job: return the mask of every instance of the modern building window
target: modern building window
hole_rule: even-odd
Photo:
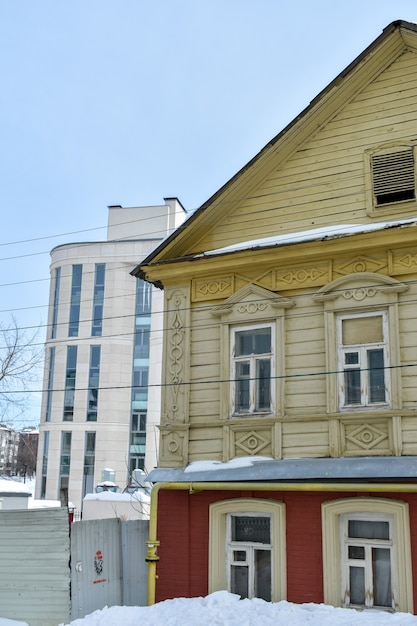
[[[94,474],[95,458],[96,436],[96,432],[85,432],[85,449],[84,458],[83,481],[82,498],[88,493],[92,493],[94,490]]]
[[[56,268],[55,271],[54,297],[53,304],[52,325],[51,330],[51,338],[55,340],[57,332],[58,316],[59,298],[60,292],[60,288],[61,268]]]
[[[237,498],[213,503],[210,507],[209,552],[209,593],[223,589],[238,594],[243,598],[259,598],[275,602],[286,598],[286,551],[285,506],[282,502],[252,498],[246,499]]]
[[[150,338],[150,325],[146,324],[147,325],[136,326],[135,332],[134,343],[134,360],[145,359],[149,360]]]
[[[41,481],[40,498],[45,500],[46,495],[47,473],[48,465],[49,443],[49,435],[50,435],[49,431],[44,431],[44,443],[42,461],[42,472]]]
[[[133,376],[133,380],[132,401],[134,409],[146,409],[147,404],[148,392],[148,381],[149,367],[138,367],[134,369]]]
[[[87,421],[97,421],[98,409],[99,382],[100,370],[100,362],[101,346],[90,346],[90,354],[89,377],[88,390]]]
[[[59,492],[58,496],[61,502],[66,500],[68,496],[69,479],[71,456],[71,447],[72,433],[68,431],[61,432],[61,449],[60,462],[59,485]]]
[[[232,398],[233,414],[239,415],[263,413],[270,413],[273,409],[272,385],[271,381],[274,374],[273,343],[274,328],[272,324],[232,328],[231,357]]]
[[[95,271],[92,317],[92,321],[91,336],[102,336],[103,314],[104,300],[105,278],[105,264],[96,264]]]
[[[150,322],[152,291],[152,285],[137,278],[136,285],[134,352],[132,379],[132,392],[131,407],[132,411],[129,454],[129,469],[130,477],[135,469],[145,470],[146,420],[147,416],[150,337]]]
[[[76,377],[77,353],[77,346],[67,346],[66,378],[65,379],[64,407],[63,418],[64,421],[72,421],[74,412],[74,401]]]
[[[134,470],[137,469],[145,470],[145,455],[146,433],[146,411],[141,411],[140,413],[136,412],[132,412],[132,420],[130,432],[129,461],[129,470],[131,476]]]
[[[149,315],[151,311],[152,286],[151,284],[140,279],[137,279],[136,286],[136,315]]]
[[[80,309],[81,296],[82,274],[82,264],[72,265],[72,274],[71,295],[70,302],[69,325],[69,329],[68,333],[69,337],[74,337],[78,336],[79,329]]]
[[[269,515],[251,514],[236,514],[228,513],[227,518],[227,566],[228,582],[227,587],[231,592],[240,595],[242,599],[258,597],[270,603],[272,595],[272,574],[271,519]]]
[[[48,386],[46,399],[45,420],[48,423],[51,419],[51,413],[53,390],[54,371],[55,363],[55,352],[56,348],[52,347],[49,351],[49,357],[48,380]]]
[[[413,606],[410,532],[408,507],[407,503],[397,500],[364,497],[343,499],[325,502],[322,506],[324,597],[325,604],[363,609],[378,609],[412,612]]]
[[[139,412],[132,412],[129,454],[129,471],[131,476],[134,469],[140,469],[144,470],[146,435],[146,421],[147,415],[146,410]]]
[[[388,331],[387,315],[386,311],[378,311],[352,315],[342,315],[338,316],[337,334],[339,361],[339,396],[341,408],[370,407],[389,404],[389,393],[390,389],[389,376]]]

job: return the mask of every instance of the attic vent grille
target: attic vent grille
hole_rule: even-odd
[[[376,205],[381,205],[415,199],[415,182],[414,159],[413,148],[411,147],[400,151],[374,155],[372,157],[373,188]]]

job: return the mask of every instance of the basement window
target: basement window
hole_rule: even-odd
[[[389,204],[415,200],[416,196],[414,152],[413,147],[409,146],[400,148],[397,146],[395,150],[379,152],[371,156],[372,188],[373,190],[374,206],[379,207]]]

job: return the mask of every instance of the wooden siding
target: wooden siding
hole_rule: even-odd
[[[252,195],[242,200],[235,213],[217,224],[215,233],[210,233],[210,241],[200,243],[202,249],[222,247],[237,242],[282,233],[294,232],[331,224],[367,222],[364,170],[364,150],[387,141],[406,139],[416,139],[417,89],[416,55],[408,51],[398,59],[370,85],[354,97],[340,112],[281,167],[269,175],[261,186],[254,190]],[[412,203],[408,215],[414,215],[416,206]]]
[[[307,458],[329,456],[329,425],[327,420],[317,421],[309,420],[308,422],[287,420],[283,425],[283,432],[282,436],[283,442],[283,458],[302,457]]]
[[[170,367],[179,367],[188,389],[175,395],[175,384],[164,389],[161,467],[180,467],[192,461],[208,459],[224,460],[243,455],[266,455],[274,458],[417,454],[417,424],[412,412],[417,409],[417,314],[417,251],[414,228],[371,232],[354,239],[336,237],[326,242],[310,242],[216,258],[207,256],[191,262],[186,258],[178,273],[179,286],[172,285],[166,292],[167,328],[169,357],[166,362],[165,381],[170,382]],[[416,216],[417,201],[384,206],[382,218],[369,210],[367,192],[366,151],[385,142],[408,141],[417,148],[417,54],[407,51],[386,67],[371,83],[351,95],[350,100],[283,163],[277,158],[277,164],[249,195],[243,196],[236,210],[226,210],[199,245],[202,250],[256,238],[331,225],[393,220]],[[366,280],[384,284],[384,289],[354,292],[336,286],[334,315],[346,305],[348,313],[390,307],[392,405],[375,410],[338,410],[337,349],[329,317],[333,301],[315,297],[328,285],[363,274]],[[232,416],[230,397],[230,328],[235,324],[274,322],[277,330],[276,351],[276,406],[271,415]],[[177,313],[182,319],[183,343],[175,344],[173,295],[178,294],[181,301]],[[184,402],[180,412],[176,406],[176,397]],[[360,440],[366,430],[367,444]],[[160,270],[169,272],[172,263]]]

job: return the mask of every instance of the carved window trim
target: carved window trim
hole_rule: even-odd
[[[272,543],[271,547],[272,557],[272,601],[275,602],[286,599],[286,508],[284,502],[253,498],[237,498],[216,502],[210,505],[209,520],[209,593],[227,588],[227,568],[225,557],[227,550],[227,517],[229,513],[240,514],[261,514],[270,516],[271,522],[271,531]]]
[[[326,378],[327,392],[327,410],[331,413],[340,412],[339,401],[339,391],[337,333],[337,319],[339,315],[344,315],[386,311],[390,360],[391,396],[390,407],[397,409],[401,407],[401,378],[400,369],[396,366],[400,364],[398,311],[398,295],[408,290],[408,286],[388,276],[366,272],[358,272],[337,279],[321,288],[313,297],[314,301],[323,303],[326,347],[326,369],[329,374]],[[341,412],[364,410],[360,405],[356,410],[349,407]]]
[[[295,306],[293,300],[278,295],[270,291],[255,285],[248,285],[221,304],[212,308],[211,315],[219,320],[220,354],[220,418],[226,420],[231,418],[242,419],[249,419],[261,415],[262,417],[282,415],[284,410],[284,354],[285,338],[284,317],[285,309]],[[271,394],[275,399],[273,412],[238,416],[234,415],[231,400],[230,356],[231,352],[232,328],[240,326],[257,326],[271,324],[275,326],[273,352],[275,356],[274,371],[274,377],[271,381]]]

